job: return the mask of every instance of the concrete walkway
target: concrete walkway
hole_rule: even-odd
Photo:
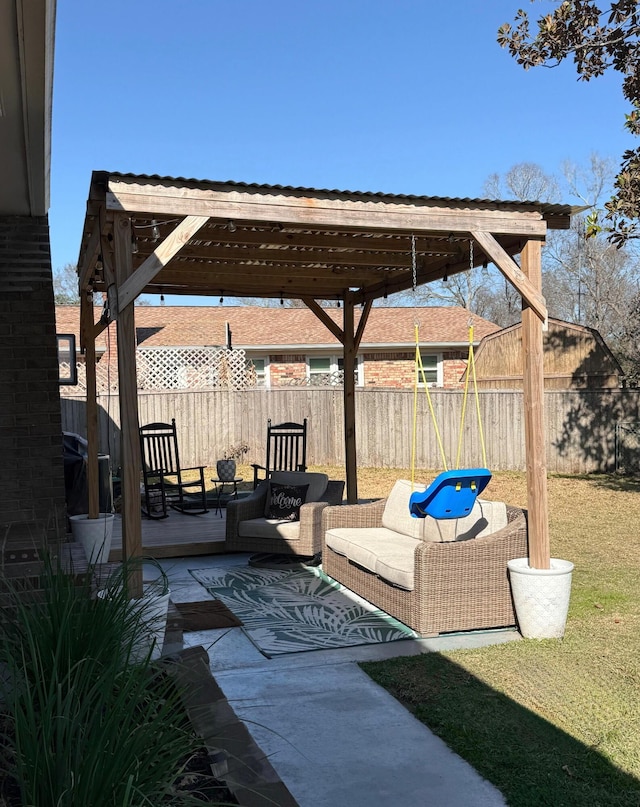
[[[335,650],[312,651],[266,659],[239,628],[185,633],[184,646],[202,645],[208,650],[212,674],[237,715],[241,718],[300,807],[370,807],[398,805],[405,807],[496,807],[506,803],[499,792],[359,668],[357,662],[466,647],[476,647],[517,639],[517,632],[495,632],[478,635],[402,641]],[[161,561],[170,578],[172,601],[183,602],[207,599],[207,592],[190,575],[188,569],[219,568],[245,564],[249,555],[209,556]]]

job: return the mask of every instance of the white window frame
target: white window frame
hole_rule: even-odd
[[[270,388],[270,363],[268,355],[262,356],[257,355],[255,356],[247,356],[247,363],[251,362],[255,365],[255,361],[260,361],[264,363],[264,383],[261,385],[256,385],[260,388]]]
[[[305,360],[306,366],[305,370],[307,381],[312,381],[311,362],[312,359],[323,359],[329,361],[329,374],[339,373],[340,369],[340,364],[344,358],[335,354],[318,354],[316,355],[307,355]],[[361,356],[356,356],[356,386],[360,387],[364,385],[364,363]]]
[[[432,387],[444,387],[444,379],[443,356],[442,352],[423,351],[421,347],[421,356],[426,376],[427,370],[425,359],[428,358],[433,359],[435,356],[436,364],[436,381],[427,382],[427,386]],[[417,375],[417,380],[420,387],[424,387],[422,376],[422,374],[416,364],[415,371]],[[431,370],[434,368],[428,368]]]

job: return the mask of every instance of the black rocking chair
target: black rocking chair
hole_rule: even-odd
[[[205,465],[188,468],[181,468],[180,464],[175,419],[169,423],[154,423],[140,427],[139,431],[144,487],[144,503],[143,512],[150,518],[162,519],[168,517],[168,507],[190,515],[202,514],[208,512],[204,474]],[[193,479],[193,471],[197,472],[197,477]],[[185,474],[191,477],[185,479]]]
[[[307,419],[305,418],[302,424],[287,422],[276,425],[271,425],[271,418],[267,423],[267,434],[266,457],[265,465],[252,464],[254,471],[254,490],[260,481],[268,479],[273,471],[306,471]]]

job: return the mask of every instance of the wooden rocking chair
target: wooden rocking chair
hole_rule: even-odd
[[[265,465],[252,464],[254,471],[254,479],[253,484],[255,489],[260,481],[268,479],[273,471],[291,471],[302,472],[306,471],[307,419],[305,418],[302,423],[287,422],[276,425],[271,425],[271,418],[267,423],[267,434],[266,457]]]
[[[182,469],[180,465],[175,418],[170,423],[154,423],[140,427],[139,432],[144,488],[144,503],[143,512],[150,518],[166,518],[170,507],[186,514],[196,515],[208,512],[204,474],[205,465]],[[187,473],[197,471],[197,478],[184,478]]]

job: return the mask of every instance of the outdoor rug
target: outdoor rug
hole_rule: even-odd
[[[290,571],[238,566],[225,569],[210,569],[190,570],[190,574],[214,597],[224,603],[243,622],[243,630],[263,655],[269,658],[277,655],[314,650],[380,643],[413,638],[417,638],[418,634],[388,615],[364,601],[324,574],[320,568],[314,567]]]
[[[182,620],[182,628],[183,632],[189,632],[220,628],[241,626],[242,622],[232,613],[224,603],[215,599],[203,601],[182,603],[178,602],[174,603]]]

